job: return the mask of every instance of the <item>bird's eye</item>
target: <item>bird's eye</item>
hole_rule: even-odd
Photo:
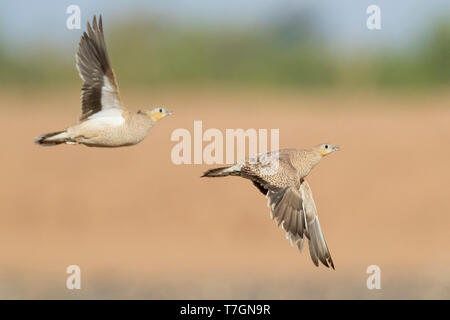
[[[328,145],[325,145],[325,149],[328,149]]]
[[[162,107],[161,109],[160,107],[159,112],[162,113],[163,111]]]

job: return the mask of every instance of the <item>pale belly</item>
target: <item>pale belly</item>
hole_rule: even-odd
[[[69,129],[70,134],[76,143],[86,144],[86,146],[105,147],[117,147],[134,145],[142,141],[147,136],[149,129],[145,127],[139,128],[134,127],[132,128],[126,125],[113,125],[99,121],[87,121]]]

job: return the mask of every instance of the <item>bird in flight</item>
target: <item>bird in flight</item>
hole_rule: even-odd
[[[310,255],[314,264],[318,266],[320,260],[324,266],[334,268],[334,264],[319,223],[317,212],[311,189],[305,179],[313,168],[318,164],[323,157],[339,149],[339,147],[328,144],[321,144],[309,149],[300,150],[292,149],[284,149],[267,153],[260,153],[255,157],[231,166],[211,169],[206,171],[202,177],[214,177],[239,176],[251,180],[256,187],[268,198],[268,203],[271,218],[286,231],[286,238],[301,251],[306,236],[308,240]]]
[[[35,139],[36,143],[43,146],[52,146],[60,144],[82,144],[93,147],[117,147],[134,145],[142,141],[147,135],[150,129],[160,120],[173,112],[160,107],[150,110],[134,112],[125,110],[120,99],[118,86],[115,75],[110,63],[104,39],[102,20],[101,14],[98,23],[95,15],[93,19],[92,26],[87,22],[87,32],[84,32],[80,40],[76,56],[76,66],[83,83],[81,91],[82,113],[78,123],[64,130],[41,135]]]

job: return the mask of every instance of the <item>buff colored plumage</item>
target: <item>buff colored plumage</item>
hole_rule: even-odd
[[[271,211],[271,216],[286,232],[286,237],[301,251],[304,241],[304,235],[308,239],[311,258],[315,265],[320,261],[326,266],[334,269],[334,265],[320,226],[311,190],[305,179],[311,171],[323,157],[339,149],[338,147],[328,144],[322,144],[310,149],[301,150],[291,149],[284,149],[268,153],[259,154],[254,158],[232,166],[212,169],[205,172],[202,177],[214,177],[239,176],[251,180],[256,187],[268,198],[268,205]]]
[[[36,143],[43,146],[51,146],[61,144],[82,144],[95,147],[117,147],[134,145],[142,141],[156,122],[173,112],[162,108],[156,108],[146,111],[131,112],[125,109],[120,99],[119,90],[114,72],[110,64],[103,33],[102,17],[100,16],[98,25],[94,15],[92,26],[87,22],[87,33],[84,32],[79,43],[76,58],[76,66],[80,76],[83,81],[81,97],[82,103],[82,114],[78,123],[64,130],[41,135],[35,139]]]

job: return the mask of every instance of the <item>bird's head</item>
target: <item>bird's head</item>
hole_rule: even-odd
[[[313,148],[316,152],[322,156],[322,157],[327,155],[335,151],[338,151],[340,148],[337,146],[336,146],[326,143],[315,146],[314,148]]]
[[[156,122],[169,115],[171,115],[174,113],[171,111],[161,107],[158,107],[144,112]]]

